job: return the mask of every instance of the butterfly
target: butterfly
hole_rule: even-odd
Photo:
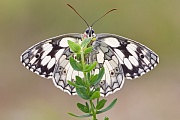
[[[95,41],[92,41],[93,50],[87,58],[87,62],[90,63],[97,61],[98,64],[92,73],[97,75],[102,67],[106,68],[105,69],[105,73],[102,79],[98,85],[100,86],[100,90],[101,96],[107,96],[121,89],[126,78],[127,79],[132,79],[137,78],[141,76],[154,68],[159,62],[159,58],[157,54],[150,49],[144,45],[133,40],[117,35],[106,33],[95,34],[95,33],[92,27],[94,23],[100,19],[94,22],[91,26],[87,28],[83,34],[79,33],[72,33],[61,35],[51,38],[47,39],[36,44],[25,51],[20,57],[21,61],[26,68],[35,73],[43,77],[52,79],[56,87],[72,95],[76,95],[76,89],[68,84],[68,80],[74,81],[76,76],[83,77],[83,73],[79,71],[74,71],[70,64],[69,58],[74,55],[68,45],[67,41],[70,40],[77,43],[81,42],[85,38],[95,38]],[[77,14],[87,23],[78,13]],[[105,16],[108,12],[101,17]],[[74,8],[72,8],[75,12]],[[114,10],[108,11],[110,12]]]

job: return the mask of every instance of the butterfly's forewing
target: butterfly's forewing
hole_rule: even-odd
[[[57,61],[61,56],[63,52],[67,50],[68,48],[67,40],[70,40],[76,42],[78,41],[76,40],[81,38],[81,35],[79,34],[65,34],[67,35],[62,35],[48,39],[38,43],[25,51],[21,56],[21,61],[25,67],[33,72],[34,72],[43,77],[50,78],[52,78],[52,76],[54,69],[55,65]]]
[[[124,37],[119,36],[111,34],[97,34],[97,41],[100,43],[105,43],[112,49],[114,54],[118,59],[122,67],[124,75],[126,79],[132,79],[141,76],[147,72],[151,70],[159,63],[159,59],[158,55],[151,50],[147,47],[139,43]]]

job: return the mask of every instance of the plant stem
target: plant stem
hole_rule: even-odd
[[[83,48],[81,48],[81,59],[82,65],[83,69],[82,67],[83,71],[82,69],[84,75],[85,81],[86,85],[87,83],[86,71],[85,73],[84,71],[85,67],[84,69],[85,65],[84,55]]]
[[[84,53],[81,47],[81,59],[83,70],[84,72],[84,63],[85,65],[84,57]]]
[[[94,110],[94,105],[92,101],[93,100],[89,100],[90,103],[93,116],[93,120],[97,120],[96,117],[96,112]]]
[[[86,81],[85,80],[87,86],[88,81],[89,83],[88,78],[86,72],[84,72],[85,67],[84,69],[85,65],[85,59],[84,61],[85,57],[84,59],[84,53],[82,47],[81,50],[81,59],[83,70],[84,77]],[[93,120],[97,120],[96,117],[96,111],[94,109],[94,105],[92,101],[93,100],[89,100],[90,103],[93,116]],[[90,91],[90,87],[88,84],[87,88],[88,92],[89,92]],[[88,94],[89,94],[89,93],[88,93]]]

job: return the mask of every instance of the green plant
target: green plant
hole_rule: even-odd
[[[86,114],[82,115],[76,115],[72,113],[68,113],[69,115],[80,118],[88,117],[92,117],[92,120],[97,120],[97,114],[99,114],[107,111],[112,108],[115,104],[117,100],[118,99],[114,99],[111,103],[110,105],[105,108],[104,107],[107,101],[108,100],[102,99],[100,101],[100,88],[98,85],[98,84],[101,80],[104,74],[104,68],[101,68],[100,72],[99,70],[99,74],[91,74],[93,69],[95,69],[97,62],[90,63],[86,63],[86,58],[93,48],[90,46],[89,45],[93,39],[91,38],[87,38],[82,41],[81,44],[76,43],[71,41],[68,41],[69,46],[71,50],[72,50],[75,57],[71,57],[69,58],[71,66],[75,70],[83,72],[84,76],[84,78],[82,78],[78,76],[76,76],[76,80],[74,82],[70,81],[68,81],[68,83],[76,88],[77,95],[88,102],[85,102],[85,104],[79,103],[77,103],[77,107],[83,112]],[[105,120],[109,120],[108,116],[103,119]]]

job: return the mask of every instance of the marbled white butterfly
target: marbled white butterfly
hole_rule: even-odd
[[[99,83],[101,95],[106,96],[120,89],[123,85],[125,79],[132,79],[137,78],[141,76],[147,72],[153,69],[159,62],[158,55],[151,50],[147,47],[137,42],[127,38],[120,36],[112,34],[101,33],[99,34],[95,34],[92,28],[95,22],[96,22],[108,13],[116,9],[113,9],[109,11],[97,20],[90,26],[87,23],[76,11],[74,8],[68,5],[84,20],[88,27],[84,33],[85,34],[76,33],[66,34],[47,39],[36,44],[30,48],[25,51],[21,56],[21,61],[26,68],[39,75],[46,78],[52,78],[55,86],[68,93],[72,95],[76,94],[76,89],[68,84],[68,80],[74,81],[76,76],[83,77],[83,73],[78,71],[73,70],[71,66],[69,61],[69,57],[73,55],[68,45],[67,41],[70,40],[77,43],[84,38],[88,38],[90,37],[95,38],[95,41],[92,41],[93,51],[88,55],[87,62],[91,63],[97,61],[98,63],[93,73],[98,74],[101,67],[105,67],[105,73],[100,83]]]

